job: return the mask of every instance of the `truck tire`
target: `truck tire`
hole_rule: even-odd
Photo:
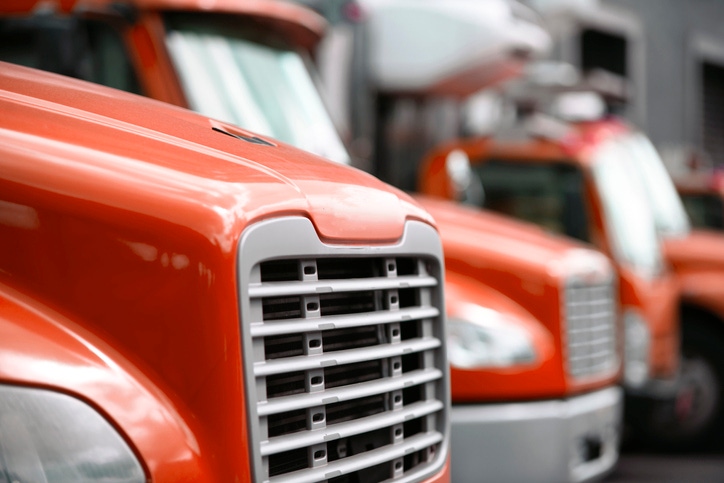
[[[654,449],[677,452],[710,449],[716,444],[721,444],[721,432],[724,427],[724,341],[719,334],[705,325],[688,320],[684,325],[682,336],[682,354],[680,371],[674,396],[670,398],[650,400],[648,410],[642,414],[644,424],[635,429],[642,431],[642,440]]]

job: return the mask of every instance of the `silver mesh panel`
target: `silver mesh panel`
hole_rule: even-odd
[[[443,351],[442,256],[437,232],[423,223],[408,221],[402,243],[387,247],[334,246],[322,244],[308,219],[285,218],[261,223],[246,231],[240,246],[239,267],[245,373],[255,476],[257,481],[284,482],[333,482],[418,481],[430,476],[443,465],[446,457],[448,377]]]
[[[606,282],[597,282],[592,284],[580,281],[569,281],[565,288],[565,300],[562,308],[565,319],[564,326],[567,354],[567,368],[569,375],[576,379],[582,379],[609,376],[617,367],[618,363],[616,348],[616,308],[613,283],[608,279]]]

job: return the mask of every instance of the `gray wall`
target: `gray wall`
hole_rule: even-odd
[[[657,145],[665,150],[672,148],[701,147],[701,133],[700,122],[701,112],[700,85],[701,81],[697,67],[703,56],[724,66],[724,0],[602,0],[601,5],[613,7],[628,11],[635,15],[643,28],[645,73],[645,108],[644,127]]]

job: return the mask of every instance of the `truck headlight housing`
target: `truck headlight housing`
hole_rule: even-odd
[[[623,315],[624,329],[624,381],[625,385],[631,388],[640,388],[649,380],[649,359],[651,343],[651,334],[648,325],[641,315],[637,310],[630,308],[626,308]]]
[[[448,342],[448,357],[451,364],[456,367],[466,369],[500,368],[532,363],[538,358],[530,334],[522,327],[517,325],[507,317],[499,312],[480,306],[468,304],[463,317],[450,317],[447,322]]]
[[[146,478],[140,463],[124,440],[102,416],[84,402],[67,395],[47,390],[0,385],[0,481],[45,482],[63,482],[144,483]]]

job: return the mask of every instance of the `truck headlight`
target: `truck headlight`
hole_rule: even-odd
[[[448,342],[448,357],[451,364],[464,369],[506,367],[534,362],[537,358],[531,337],[525,329],[519,326],[497,311],[480,306],[468,304],[463,317],[450,317],[447,322]]]
[[[70,396],[47,390],[0,385],[0,481],[37,482],[63,482],[144,483],[146,479],[143,469],[131,450],[123,439],[105,419],[87,404]]]
[[[624,326],[624,382],[626,386],[633,388],[640,388],[649,380],[649,358],[651,343],[651,335],[648,325],[639,312],[632,308],[628,308],[624,310],[623,318]]]

